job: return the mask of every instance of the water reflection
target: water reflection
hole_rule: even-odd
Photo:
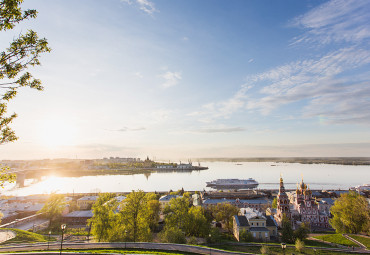
[[[287,163],[281,164],[277,164],[266,162],[243,162],[242,166],[231,162],[208,162],[209,169],[198,171],[183,171],[179,172],[169,171],[158,171],[151,173],[128,175],[109,175],[74,177],[66,177],[50,176],[35,182],[35,180],[26,180],[24,188],[16,188],[14,184],[8,184],[3,190],[2,194],[9,195],[24,195],[57,192],[62,193],[70,193],[74,192],[83,193],[98,189],[104,192],[127,192],[134,190],[141,189],[145,191],[160,191],[177,190],[183,188],[186,190],[201,190],[206,189],[206,181],[210,181],[221,178],[235,178],[244,179],[253,178],[260,183],[258,188],[263,189],[277,189],[280,173],[282,173],[287,189],[294,189],[300,180],[302,175],[306,183],[310,184],[310,189],[344,189],[370,182],[370,178],[369,174],[370,166],[327,165],[319,164],[315,165],[291,164]]]

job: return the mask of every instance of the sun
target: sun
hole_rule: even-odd
[[[74,144],[74,143],[76,136],[76,130],[74,126],[67,123],[61,120],[55,119],[53,120],[49,119],[44,122],[41,126],[40,131],[41,140],[43,144],[49,147],[56,147],[70,145]]]

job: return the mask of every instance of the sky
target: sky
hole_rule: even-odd
[[[14,29],[0,34],[0,49],[6,48],[14,37],[30,29],[35,30],[39,36],[47,38],[52,51],[41,57],[41,65],[30,70],[34,76],[42,80],[44,92],[24,88],[8,106],[9,113],[16,112],[18,116],[11,125],[20,140],[0,146],[0,159],[88,158],[117,157],[146,157],[176,160],[187,158],[218,157],[296,157],[370,156],[370,2],[366,0],[341,0],[325,1],[303,0],[249,0],[188,0],[184,1],[164,0],[24,0],[23,8],[37,9],[37,18],[23,22]]]

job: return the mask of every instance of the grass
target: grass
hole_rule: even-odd
[[[367,247],[367,249],[370,249],[370,237],[368,237],[356,235],[351,234],[350,236],[349,234],[349,236],[358,241]]]
[[[11,228],[7,229],[16,232],[16,237],[12,239],[6,241],[2,243],[2,245],[7,244],[22,243],[20,244],[28,243],[47,242],[49,238],[39,234],[38,234],[27,231],[16,229]],[[50,241],[55,241],[55,238],[50,238]]]
[[[318,239],[329,242],[336,244],[342,245],[345,246],[353,246],[357,247],[359,246],[355,243],[347,239],[340,234],[329,234],[327,235],[315,236],[316,239]]]
[[[320,247],[333,248],[333,245],[332,245],[318,241],[314,240],[304,240],[305,245],[311,247]]]
[[[152,250],[146,250],[126,249],[125,250],[119,249],[90,249],[92,250],[85,249],[87,250],[81,249],[66,249],[66,251],[70,252],[89,253],[104,254],[109,253],[113,253],[118,254],[116,253],[123,254],[147,254],[166,255],[193,255],[196,253],[189,253],[176,251],[172,251]]]
[[[251,246],[240,246],[225,245],[221,245],[216,247],[219,248],[223,250],[241,252],[260,254],[261,252],[261,247]],[[300,254],[314,255],[328,255],[332,254],[337,255],[342,255],[347,254],[349,253],[343,252],[329,251],[325,250],[321,250],[317,249],[316,251],[313,249],[304,248],[303,252]],[[279,247],[274,247],[268,246],[269,252],[269,254],[274,255],[283,254],[282,249]],[[285,254],[299,254],[295,249],[295,247],[287,247],[285,251]]]

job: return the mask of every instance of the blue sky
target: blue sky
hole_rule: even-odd
[[[53,51],[41,58],[42,66],[31,71],[44,82],[45,92],[40,92],[24,89],[9,106],[9,112],[15,111],[20,116],[13,122],[13,127],[20,138],[17,142],[0,146],[1,159],[76,157],[83,158],[97,158],[109,156],[152,157],[177,160],[181,158],[201,157],[332,156],[370,156],[370,43],[370,1],[218,1],[210,0],[198,1],[100,0],[58,1],[34,0],[24,2],[24,7],[38,9],[38,18],[20,24],[16,29],[0,34],[3,49],[14,35],[31,28],[47,39]]]

